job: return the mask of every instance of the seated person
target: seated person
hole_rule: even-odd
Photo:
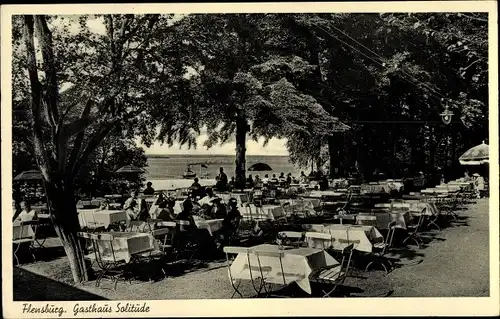
[[[137,215],[139,211],[138,202],[137,195],[138,197],[138,191],[134,190],[131,191],[131,195],[125,202],[123,208],[126,212],[128,217],[132,220],[136,220],[137,219]]]
[[[269,175],[267,174],[265,174],[264,179],[263,177],[262,182],[263,186],[266,186],[269,182]]]
[[[232,175],[231,179],[228,184],[229,191],[234,189],[236,185],[235,177],[233,176]]]
[[[305,175],[304,171],[301,171],[300,177],[299,179],[299,183],[303,184],[307,184],[309,182],[309,178]]]
[[[175,201],[169,199],[164,201],[159,204],[159,207],[160,211],[157,218],[164,221],[175,221],[176,219],[174,212]]]
[[[279,182],[276,176],[276,174],[273,174],[271,179],[270,182],[270,183],[275,184],[277,184]]]
[[[236,232],[239,227],[240,222],[242,218],[241,214],[237,207],[237,201],[234,197],[229,200],[229,205],[230,209],[229,211],[223,220],[222,223],[221,233],[224,238],[227,239]]]
[[[319,183],[319,187],[321,191],[325,191],[328,190],[329,184],[328,180],[325,174],[324,176],[322,176],[320,181]]]
[[[290,173],[288,173],[286,178],[286,182],[288,185],[292,184],[292,174]]]
[[[215,211],[213,217],[216,219],[223,219],[225,218],[227,214],[227,210],[226,206],[219,197],[214,200],[215,206]]]
[[[216,177],[216,187],[218,191],[226,191],[228,186],[228,178],[224,171],[223,167],[220,167],[219,173]]]
[[[148,206],[145,200],[146,199],[140,199],[139,202],[138,209],[137,218],[142,221],[147,221],[150,217]]]
[[[15,221],[21,212],[21,209],[20,204],[19,204],[14,200],[12,200],[13,216],[13,221]]]
[[[155,191],[152,187],[152,184],[153,183],[149,182],[148,181],[147,186],[143,192],[144,195],[152,195],[156,192]]]
[[[250,174],[247,179],[245,185],[246,188],[253,188],[255,182],[254,179],[253,179],[251,174]]]
[[[154,204],[157,205],[159,205],[163,202],[167,200],[166,199],[164,193],[160,193]]]
[[[260,175],[256,175],[254,181],[253,186],[249,188],[259,187],[262,187],[262,181],[259,176]]]
[[[20,205],[21,211],[14,221],[19,222],[21,222],[30,221],[38,218],[37,213],[36,211],[31,208],[31,204],[29,201],[25,200],[21,201]]]
[[[198,204],[203,207],[205,204],[210,206],[211,208],[213,205],[213,199],[218,197],[214,194],[214,193],[212,188],[207,188],[206,191],[206,196],[202,198],[198,201]]]
[[[262,229],[261,229],[258,221],[253,221],[252,224],[253,228],[252,226],[248,240],[248,245],[250,246],[254,246],[265,243],[264,233]]]
[[[278,177],[279,183],[283,183],[286,182],[286,178],[283,172],[281,172],[279,178]]]
[[[195,224],[193,217],[193,204],[190,199],[186,199],[183,203],[183,210],[176,216],[176,220],[178,220],[189,221],[191,227],[196,227]]]
[[[193,193],[195,197],[197,196],[201,196],[200,193],[200,191],[202,187],[200,183],[198,178],[194,178],[194,182],[193,183],[189,188]]]

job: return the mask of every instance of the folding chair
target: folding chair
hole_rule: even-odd
[[[359,225],[373,226],[376,227],[377,225],[377,218],[376,216],[368,215],[358,214],[356,218],[356,224]]]
[[[312,282],[317,282],[321,284],[332,286],[329,290],[322,289],[323,294],[323,298],[328,297],[341,285],[344,283],[349,274],[350,266],[352,257],[353,249],[353,245],[351,244],[338,249],[341,251],[342,257],[341,263],[337,265],[317,268],[313,270],[309,277]]]
[[[94,263],[96,263],[96,259],[97,260],[95,251],[96,247],[95,243],[91,235],[91,233],[87,232],[79,232],[78,231],[77,236],[83,239],[85,243],[85,246],[86,250],[91,251],[89,254],[84,255],[84,260],[88,260],[90,263],[90,268],[93,268]]]
[[[425,212],[427,208],[424,208],[421,213],[418,217],[416,223],[412,224],[407,224],[408,236],[403,240],[403,244],[405,244],[408,240],[412,240],[416,243],[418,248],[420,248],[420,245],[424,243],[423,242],[421,238],[418,234],[419,231],[422,226],[425,214]]]
[[[283,241],[282,245],[289,245],[297,248],[303,246],[305,242],[304,241],[304,235],[302,232],[290,231],[282,231],[278,233],[280,238],[281,237]]]
[[[36,240],[36,236],[38,225],[38,220],[31,220],[29,221],[24,221],[20,222],[20,229],[21,227],[19,238],[13,240],[12,242],[15,247],[13,250],[13,252],[17,265],[20,265],[19,261],[18,254],[20,250],[21,246],[26,245],[27,250],[32,256],[34,261],[36,261],[36,258],[33,252],[33,244]],[[32,231],[31,235],[29,232],[30,228]]]
[[[177,260],[179,260],[179,256],[185,254],[188,256],[187,261],[189,264],[193,258],[196,254],[198,250],[198,245],[192,233],[197,229],[193,229],[190,221],[184,220],[177,220],[176,223],[177,229],[175,242],[175,246],[177,254]]]
[[[271,296],[272,289],[270,288],[274,285],[281,285],[280,289],[281,288],[286,287],[288,284],[286,280],[286,276],[283,265],[284,251],[261,251],[253,249],[252,252],[257,258],[259,270],[260,274],[261,274],[262,286],[265,292],[265,297],[273,296],[280,297],[284,297],[276,294]],[[262,265],[261,257],[275,258],[279,259],[280,269],[276,275],[283,279],[283,283],[275,283],[268,281],[267,272],[267,267],[263,266]]]
[[[387,251],[391,246],[395,230],[394,226],[397,224],[393,221],[388,224],[389,232],[382,242],[375,243],[372,245],[373,249],[373,254],[375,257],[375,259],[369,262],[366,267],[364,271],[368,271],[371,266],[375,264],[380,264],[388,275],[389,269],[393,269],[393,264],[391,261],[384,257]],[[386,265],[387,262],[390,265]]]
[[[44,244],[47,239],[47,236],[44,232],[44,237],[40,237],[40,228],[51,228],[53,227],[52,221],[49,214],[45,214],[41,213],[43,214],[38,214],[38,224],[37,229],[38,227],[37,233],[35,239],[36,244],[40,247],[38,248],[44,248],[43,244]],[[47,231],[47,229],[44,230]]]
[[[156,225],[159,227],[163,227],[151,231],[150,233],[156,240],[158,245],[158,249],[142,254],[143,257],[149,258],[150,265],[153,261],[157,260],[161,261],[161,269],[164,276],[166,276],[166,272],[164,266],[164,264],[169,253],[173,251],[174,244],[174,240],[176,224],[175,222],[161,222]]]
[[[117,284],[120,276],[124,275],[126,269],[125,268],[126,264],[124,258],[117,258],[114,250],[113,243],[114,237],[110,234],[102,234],[90,233],[90,238],[94,244],[94,248],[95,260],[101,271],[96,280],[96,287],[100,287],[99,286],[103,278],[110,278],[114,283],[114,288],[116,291]],[[109,255],[103,253],[100,248],[100,244],[105,245],[110,247]],[[119,269],[120,266],[123,266],[123,269]]]
[[[231,271],[231,267],[232,263],[230,261],[230,255],[235,256],[233,255],[244,254],[247,260],[249,273],[250,275],[250,280],[254,289],[259,296],[262,289],[262,280],[259,289],[255,286],[251,263],[250,262],[250,254],[251,248],[243,247],[226,246],[222,249],[226,255],[227,264],[228,268],[229,278],[234,291],[230,298],[233,298],[237,293],[242,299],[243,297],[238,289],[242,282],[241,278],[235,286],[235,280],[233,275]]]

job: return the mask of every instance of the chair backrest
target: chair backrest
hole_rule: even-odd
[[[338,239],[339,243],[346,244],[360,244],[361,241],[358,239],[359,240],[344,239],[340,238]]]
[[[190,222],[186,220],[179,220],[175,222],[178,223],[176,224],[183,226],[190,226]]]
[[[246,247],[229,246],[225,246],[223,249],[224,253],[229,254],[238,254],[242,253],[243,254],[247,254],[250,252],[250,248]]]
[[[91,233],[90,236],[92,240],[95,240],[100,241],[98,240],[105,241],[111,241],[114,239],[113,235],[104,233]]]

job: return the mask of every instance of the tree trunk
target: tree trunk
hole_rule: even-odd
[[[244,111],[240,111],[237,118],[236,123],[236,158],[235,162],[236,166],[235,171],[235,185],[237,189],[244,189],[246,180],[246,136],[248,129],[248,123]]]
[[[51,209],[51,217],[56,233],[60,239],[67,256],[73,277],[75,283],[79,283],[88,279],[87,266],[84,257],[84,248],[81,241],[77,236],[77,232],[81,231],[76,206],[73,188],[70,182],[56,179],[50,179],[44,182],[49,202],[48,204]]]
[[[335,168],[338,168],[339,160],[338,156],[338,151],[336,147],[336,140],[334,136],[330,136],[329,138],[328,136],[328,141],[329,161],[329,174],[330,178],[334,178],[335,176]]]

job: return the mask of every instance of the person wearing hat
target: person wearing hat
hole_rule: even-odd
[[[186,199],[183,203],[183,210],[177,215],[176,219],[178,220],[189,221],[191,226],[195,226],[195,223],[193,217],[193,204],[190,199]]]

